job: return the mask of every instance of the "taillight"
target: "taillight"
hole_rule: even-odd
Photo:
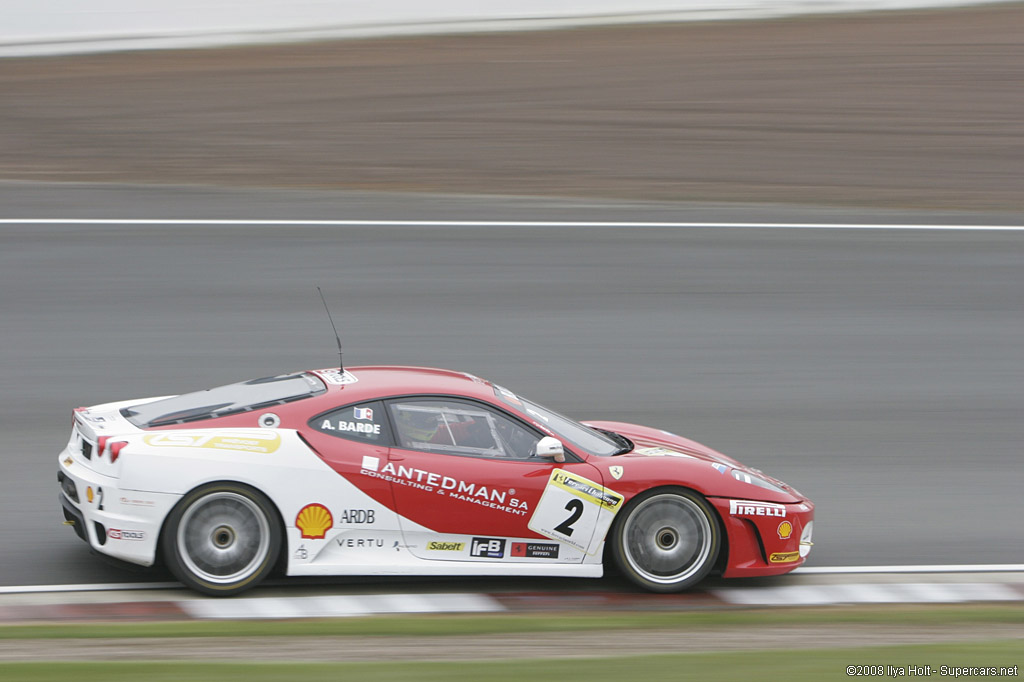
[[[97,456],[98,458],[102,457],[107,443],[110,437],[108,436],[100,436],[97,441]]]
[[[111,455],[111,464],[117,461],[120,452],[128,443],[124,441],[119,441],[110,444],[109,448]]]

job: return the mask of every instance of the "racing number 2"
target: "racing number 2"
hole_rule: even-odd
[[[565,510],[570,511],[570,516],[564,521],[555,527],[554,530],[563,533],[568,536],[572,535],[574,531],[572,525],[583,515],[584,503],[579,499],[572,499],[564,506]]]
[[[615,514],[621,506],[624,496],[604,487],[601,483],[593,481],[571,471],[556,468],[552,472],[527,526],[533,532],[563,543],[594,556],[599,551]]]

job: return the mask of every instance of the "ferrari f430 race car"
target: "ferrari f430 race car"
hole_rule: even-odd
[[[686,590],[712,572],[729,577],[778,575],[802,565],[811,547],[813,504],[793,488],[711,449],[665,431],[619,422],[576,422],[497,385],[466,373],[428,368],[378,366],[308,371],[258,379],[178,396],[126,401],[75,409],[71,438],[59,457],[60,498],[65,518],[95,551],[146,567],[162,559],[183,583],[207,595],[232,595],[255,586],[277,567],[288,575],[477,575],[601,577],[609,561],[639,586],[658,592]]]

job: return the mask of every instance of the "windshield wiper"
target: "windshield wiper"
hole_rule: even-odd
[[[631,440],[620,434],[609,430],[591,427],[612,439],[617,444],[621,446],[609,456],[615,456],[629,453],[635,448],[635,444]]]

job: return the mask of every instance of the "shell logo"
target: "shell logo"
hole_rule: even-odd
[[[784,521],[779,524],[777,531],[780,539],[785,540],[789,539],[792,535],[793,529],[792,523],[788,521]]]
[[[333,517],[330,511],[324,505],[317,503],[305,505],[298,513],[295,520],[296,527],[300,530],[302,539],[324,539],[327,530],[333,526]]]

